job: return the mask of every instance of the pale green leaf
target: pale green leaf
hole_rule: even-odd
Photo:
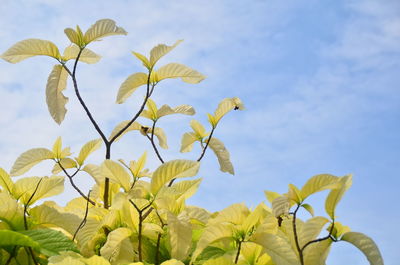
[[[238,225],[242,224],[250,213],[249,209],[248,209],[244,203],[237,203],[231,205],[224,209],[218,212],[215,218],[211,219],[209,222],[210,224],[225,223],[231,223],[237,225]]]
[[[81,47],[85,46],[85,44],[83,38],[83,34],[79,26],[77,26],[76,28],[76,32],[74,29],[70,28],[66,28],[64,31],[64,32],[67,36],[70,41],[75,44],[79,47]]]
[[[328,239],[323,241],[311,244],[306,248],[305,249],[303,253],[304,258],[304,262],[305,264],[316,265],[326,265],[326,263],[325,262],[327,258],[329,253],[332,240]]]
[[[183,265],[185,264],[181,261],[174,259],[169,259],[171,260],[167,260],[161,263],[160,265]],[[131,265],[135,265],[137,264],[133,264]]]
[[[261,223],[267,214],[265,207],[263,203],[261,203],[247,216],[242,225],[243,229],[246,233],[246,234],[250,231],[255,227]]]
[[[0,186],[4,188],[4,190],[6,190],[10,193],[12,193],[14,183],[13,185],[13,183],[10,176],[9,175],[3,168],[0,168]]]
[[[34,240],[28,236],[22,234],[18,232],[7,230],[0,230],[0,247],[9,246],[22,246],[31,247],[35,249],[39,249],[39,243]]]
[[[302,226],[299,232],[299,239],[300,247],[302,247],[310,241],[311,241],[317,238],[323,228],[329,221],[327,218],[319,216],[310,219],[305,222]]]
[[[259,244],[264,247],[265,252],[272,258],[273,262],[277,265],[300,265],[300,262],[297,256],[293,250],[290,244],[284,239],[276,235],[266,233],[254,239],[254,242]]]
[[[109,135],[109,140],[113,139],[121,130],[127,126],[130,121],[124,121],[120,123],[119,123],[113,130],[110,136]],[[115,141],[119,140],[124,134],[130,131],[137,130],[139,130],[140,131],[142,127],[139,123],[135,122],[133,122],[122,134],[117,137]]]
[[[214,113],[213,118],[214,118],[213,123],[214,121],[215,125],[219,122],[222,117],[232,110],[243,110],[244,108],[244,106],[240,99],[238,97],[235,97],[231,98],[226,98],[221,101],[218,106]]]
[[[314,216],[314,211],[313,207],[309,204],[302,204],[301,207],[302,207],[306,210],[313,216]]]
[[[170,187],[169,188],[172,192],[172,193],[176,195],[176,199],[178,200],[183,198],[185,200],[189,198],[195,194],[202,180],[201,177],[200,179],[190,180],[186,180],[175,183]]]
[[[288,198],[297,204],[300,204],[304,199],[301,194],[300,190],[294,185],[293,184],[289,184]]]
[[[160,147],[164,149],[168,149],[167,140],[166,135],[163,129],[159,127],[156,127],[154,130],[154,135],[157,137]]]
[[[173,179],[187,177],[191,177],[197,174],[199,169],[200,163],[196,161],[186,160],[173,160],[165,163],[156,169],[153,174],[151,181],[151,193],[155,194],[166,184]]]
[[[209,146],[213,151],[216,156],[217,156],[220,167],[221,172],[227,172],[233,175],[234,175],[234,169],[232,164],[230,160],[230,155],[228,151],[220,140],[214,137],[213,137],[209,140],[208,144]]]
[[[106,243],[104,245],[100,250],[101,256],[105,258],[110,261],[114,261],[119,254],[121,246],[122,241],[127,238],[132,234],[132,231],[128,228],[120,227],[122,228],[116,228],[118,229],[112,231],[108,234]]]
[[[195,111],[193,107],[189,105],[183,104],[184,105],[180,105],[174,108],[171,108],[171,107],[167,105],[163,105],[159,110],[158,108],[157,114],[158,118],[168,115],[175,114],[194,115],[195,113]]]
[[[137,88],[143,85],[146,85],[148,81],[148,75],[144,73],[140,72],[131,75],[122,83],[119,89],[116,101],[116,103],[120,104],[124,102]]]
[[[82,165],[89,155],[100,148],[102,144],[102,140],[100,139],[96,139],[88,142],[82,147],[78,156],[76,159],[77,163],[80,165]]]
[[[56,158],[60,159],[61,158],[62,148],[62,138],[60,137],[58,137],[53,145],[52,152],[53,150],[53,152],[56,157]]]
[[[17,63],[21,61],[30,57],[41,55],[48,56],[58,59],[61,57],[60,53],[56,45],[50,41],[37,39],[26,39],[15,44],[4,53],[1,56],[1,58],[11,63]]]
[[[110,265],[112,264],[105,259],[106,258],[99,256],[95,255],[91,257],[86,259],[85,262],[86,265]]]
[[[131,186],[131,182],[130,184],[131,177],[122,165],[112,160],[105,160],[101,165],[101,175],[108,178],[112,181],[119,184],[125,191],[129,191]]]
[[[276,192],[265,190],[264,192],[267,199],[271,204],[276,198],[277,198],[281,196],[282,196],[282,195]]]
[[[75,160],[74,160],[70,158],[63,158],[59,161],[61,165],[61,167],[57,162],[54,166],[52,170],[53,175],[54,174],[57,174],[65,169],[76,168],[78,165]]]
[[[172,45],[173,46],[168,46],[164,44],[160,44],[154,47],[150,52],[150,59],[149,61],[151,68],[154,67],[154,66],[159,59],[168,53],[172,50],[184,40],[179,40]]]
[[[330,189],[338,187],[338,182],[339,178],[335,176],[328,174],[322,174],[314,176],[308,180],[301,190],[301,194],[304,199],[311,195],[315,193],[323,190]]]
[[[44,148],[35,148],[27,151],[23,153],[17,158],[12,167],[10,174],[12,176],[18,176],[23,174],[33,167],[35,165],[43,161],[44,160],[51,159],[55,158],[53,152],[48,149]]]
[[[202,264],[204,265],[232,265],[234,264],[232,260],[226,256],[220,256],[220,257],[208,259]]]
[[[189,133],[185,133],[182,137],[181,143],[181,147],[180,152],[189,152],[191,151],[193,147],[193,143],[199,140],[194,132],[187,132]]]
[[[351,185],[352,183],[352,175],[348,175],[343,177],[339,180],[340,185],[339,187],[334,189],[329,193],[327,198],[325,202],[325,209],[328,215],[333,219],[335,218],[335,210],[338,203],[341,199],[344,194]]]
[[[0,194],[0,221],[5,222],[10,228],[11,229],[15,230],[24,229],[23,218],[23,210],[22,208],[14,198],[9,194],[3,192],[1,193]]]
[[[15,198],[20,200],[23,204],[27,204],[29,200],[29,205],[33,204],[38,200],[49,197],[57,195],[63,192],[64,188],[64,177],[58,176],[54,176],[50,177],[41,177],[43,178],[36,177],[22,178],[15,182],[13,194]],[[33,198],[31,197],[34,192]]]
[[[97,41],[104,37],[114,35],[127,35],[127,32],[121,27],[116,26],[116,22],[110,19],[102,19],[100,20],[99,20],[86,31],[83,37],[85,44],[88,44],[93,41]]]
[[[189,254],[191,248],[192,242],[192,230],[191,225],[187,216],[185,217],[184,215],[179,218],[172,214],[168,214],[168,229],[169,237],[171,248],[171,258],[181,260],[185,260]]]
[[[377,246],[373,240],[369,237],[364,234],[356,232],[346,232],[340,240],[348,242],[352,244],[364,253],[371,265],[382,265],[384,264],[382,256]]]
[[[132,52],[133,55],[140,60],[147,69],[151,69],[152,65],[151,67],[149,60],[146,58],[147,57],[137,52]]]
[[[65,107],[66,103],[68,102],[68,98],[64,96],[62,92],[66,87],[67,83],[68,73],[62,65],[54,65],[53,69],[48,78],[46,89],[46,101],[50,114],[56,123],[60,124],[64,119],[65,115],[67,111]]]
[[[97,63],[101,58],[102,57],[89,49],[85,48],[84,48],[80,55],[79,60],[80,61],[85,63],[92,64]],[[67,61],[72,59],[76,59],[80,51],[79,47],[75,45],[69,45],[64,51],[64,53],[62,59],[63,61]]]
[[[141,172],[143,170],[147,160],[147,152],[144,152],[142,156],[135,162],[133,164],[131,161],[130,165],[130,169],[135,177],[139,177]]]
[[[281,196],[276,198],[272,201],[272,205],[273,213],[275,217],[279,217],[283,215],[288,215],[290,206],[289,199],[285,196]]]
[[[201,139],[208,136],[209,135],[206,131],[204,127],[199,121],[195,120],[191,120],[190,125],[193,130],[195,133],[198,139]]]
[[[184,82],[192,84],[196,84],[200,82],[205,79],[205,76],[193,69],[182,64],[174,63],[170,63],[166,65],[161,67],[156,71],[152,73],[154,77],[154,82],[158,82],[163,80],[166,79],[177,78],[181,78]]]

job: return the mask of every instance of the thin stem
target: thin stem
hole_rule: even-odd
[[[160,264],[159,257],[160,252],[159,254],[159,252],[161,240],[162,234],[160,233],[158,233],[156,247],[155,263],[155,265],[159,265]]]
[[[10,253],[10,256],[7,260],[5,264],[5,265],[9,265],[9,264],[14,256],[15,256],[15,253],[17,246],[14,246],[13,251],[12,249],[12,253]]]
[[[310,241],[305,244],[301,249],[301,251],[304,251],[306,247],[314,243],[320,242],[331,238],[332,240],[332,234],[334,227],[335,222],[333,218],[332,223],[332,224],[328,235],[324,237],[313,240]]]
[[[151,131],[151,135],[149,137],[146,133],[147,138],[149,139],[156,154],[158,158],[161,162],[162,163],[164,163],[164,161],[161,156],[157,147],[154,141],[154,134],[155,126],[157,121],[155,121],[157,120],[153,121],[153,123]]]
[[[296,209],[295,210],[293,214],[293,223],[292,221],[293,226],[294,240],[295,238],[296,247],[298,251],[300,259],[301,265],[304,265],[304,259],[302,249],[300,248],[298,235],[297,233],[296,220],[297,212],[299,209],[301,205],[302,204],[298,204]]]
[[[88,199],[86,203],[86,208],[84,217],[82,221],[79,225],[73,236],[73,239],[72,240],[74,241],[77,235],[77,234],[83,227],[86,223],[87,218],[88,214],[89,206],[89,201]],[[90,191],[89,189],[88,195],[87,196],[89,200],[90,197],[91,189]]]
[[[25,205],[24,206],[24,226],[25,230],[28,230],[27,215],[27,209],[30,203],[37,191],[41,182],[43,179],[42,177],[38,182],[33,193],[32,194]]]
[[[207,140],[205,147],[204,147],[202,152],[200,156],[197,160],[199,163],[201,160],[204,156],[207,149],[209,145],[209,143],[211,139],[213,134],[216,127],[213,127]]]
[[[28,247],[29,252],[35,265],[39,265],[39,263],[37,262],[32,249],[31,247]]]
[[[235,259],[235,264],[237,264],[240,254],[241,249],[241,245],[243,241],[239,241],[238,244],[238,249]]]
[[[91,200],[77,187],[73,180],[73,177],[78,173],[80,169],[78,168],[71,176],[62,165],[60,161],[56,161],[64,173],[68,178],[72,186],[82,197],[93,205],[95,205],[95,202]]]
[[[141,262],[143,261],[142,254],[142,230],[143,222],[145,219],[143,216],[143,211],[150,207],[152,203],[151,201],[148,205],[141,209],[130,199],[129,201],[134,207],[137,211],[139,215],[138,235],[138,249],[139,261]]]

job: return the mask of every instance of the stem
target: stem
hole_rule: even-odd
[[[35,265],[39,265],[40,264],[36,261],[32,248],[30,247],[28,247],[29,252]]]
[[[332,225],[328,235],[324,237],[313,240],[306,243],[301,249],[301,251],[304,251],[306,247],[314,243],[320,242],[331,238],[334,227],[334,218],[332,221]]]
[[[71,176],[62,165],[60,161],[56,161],[57,163],[60,167],[64,173],[68,178],[72,186],[82,197],[93,205],[95,205],[95,202],[89,199],[76,185],[73,180],[73,177],[78,173],[80,169],[78,168]]]
[[[5,265],[9,265],[12,259],[15,255],[15,252],[17,247],[15,245],[12,251],[12,253],[10,253],[10,256],[7,260],[5,264]]]
[[[159,255],[160,243],[162,234],[160,233],[158,233],[157,241],[156,246],[155,264],[155,265],[159,265],[160,261],[159,263]]]
[[[38,182],[34,191],[30,197],[27,202],[24,206],[24,226],[25,230],[28,230],[27,216],[27,209],[29,205],[29,204],[33,198],[37,191],[41,182],[43,179],[41,178]]]
[[[149,139],[156,154],[158,158],[161,162],[162,163],[164,163],[164,161],[161,156],[156,145],[154,141],[154,134],[155,126],[157,121],[155,121],[157,120],[153,121],[153,123],[151,131],[151,136],[148,136],[146,133],[147,138]]]
[[[235,264],[237,264],[239,257],[241,249],[241,245],[243,241],[239,241],[238,244],[238,249],[235,259]]]
[[[301,265],[304,265],[304,261],[303,252],[301,248],[300,248],[298,236],[297,231],[296,222],[296,218],[297,212],[299,209],[301,205],[302,204],[298,204],[296,209],[295,210],[293,214],[293,230],[296,246],[297,249],[299,254]]]
[[[211,139],[213,134],[216,127],[213,127],[211,131],[208,139],[207,140],[205,147],[204,147],[202,152],[200,156],[197,160],[199,162],[201,161],[204,156],[207,149],[209,145],[209,143]]]
[[[130,199],[129,200],[131,204],[132,204],[139,214],[139,218],[138,235],[138,247],[139,261],[141,262],[143,261],[142,254],[142,228],[143,222],[147,216],[145,217],[142,216],[143,211],[150,207],[152,203],[151,201],[148,205],[141,209]]]
[[[87,218],[88,214],[89,206],[89,200],[88,200],[87,200],[85,213],[84,217],[82,221],[79,225],[73,236],[72,241],[74,241],[77,235],[77,234],[82,227],[83,229],[83,227],[86,223]],[[90,198],[91,189],[90,191],[89,189],[88,195],[88,199]]]

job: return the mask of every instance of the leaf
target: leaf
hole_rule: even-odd
[[[130,169],[135,177],[139,177],[141,172],[143,170],[147,160],[147,152],[144,152],[142,156],[135,162],[130,164]]]
[[[106,258],[99,256],[95,255],[91,257],[86,259],[85,264],[90,265],[108,265],[112,264],[105,259]]]
[[[302,247],[310,241],[316,239],[319,234],[320,234],[322,229],[329,221],[327,218],[319,216],[310,219],[305,222],[302,226],[299,232],[299,239],[300,247]]]
[[[92,64],[97,63],[101,58],[101,56],[99,55],[87,48],[84,48],[80,55],[79,60],[80,61],[85,63]],[[79,47],[75,45],[70,45],[64,50],[64,54],[63,55],[62,60],[67,61],[74,59],[76,59],[80,51]]]
[[[265,252],[272,258],[273,262],[277,265],[300,265],[300,262],[298,258],[288,242],[282,238],[276,235],[266,233],[261,236],[255,239],[254,238],[254,242],[259,244],[264,247]]]
[[[234,175],[234,169],[232,164],[230,160],[230,155],[228,151],[220,140],[214,137],[212,137],[209,141],[209,146],[213,151],[217,157],[220,165],[220,170],[223,172],[227,172],[233,175]]]
[[[173,179],[187,177],[191,177],[197,174],[199,169],[200,163],[196,161],[186,160],[180,159],[182,160],[175,160],[169,161],[163,164],[154,171],[151,181],[151,193],[155,194],[166,184]]]
[[[153,67],[150,64],[149,60],[146,58],[147,57],[137,52],[132,52],[133,55],[141,61],[146,68],[150,70]]]
[[[159,59],[168,53],[172,50],[184,40],[178,40],[172,46],[168,46],[164,44],[160,44],[154,47],[150,52],[150,59],[149,61],[151,68],[154,67],[154,66]]]
[[[229,258],[225,256],[220,256],[220,257],[209,259],[208,259],[202,264],[205,265],[232,265],[234,264],[232,260],[232,259]]]
[[[115,22],[113,20],[109,19],[102,19],[100,20],[99,20],[86,31],[83,37],[83,39],[86,45],[93,41],[97,41],[104,37],[114,35],[127,35],[127,32],[121,27],[117,27]]]
[[[181,147],[180,152],[184,153],[185,152],[189,152],[191,151],[193,147],[193,143],[199,140],[194,132],[187,132],[189,133],[185,133],[182,137],[181,143]]]
[[[27,204],[29,200],[29,205],[33,204],[38,200],[56,195],[62,193],[64,189],[64,177],[58,176],[53,176],[51,177],[41,177],[43,178],[35,177],[23,178],[18,180],[15,184],[13,194],[15,198],[20,200],[23,204]],[[31,199],[31,195],[35,192],[34,196]]]
[[[109,140],[113,139],[115,135],[121,131],[125,126],[127,126],[130,121],[124,121],[120,123],[119,123],[113,130],[110,136],[109,135]],[[115,141],[117,141],[126,133],[133,130],[138,130],[140,131],[142,127],[139,123],[135,122],[133,122],[124,132],[115,139]]]
[[[313,216],[314,216],[314,211],[313,207],[309,204],[302,204],[301,207],[302,207],[306,210]]]
[[[114,261],[115,259],[118,255],[119,254],[122,241],[127,238],[132,234],[132,231],[128,228],[121,227],[112,231],[108,234],[106,243],[104,245],[100,250],[101,256],[107,259],[107,260]]]
[[[100,139],[96,139],[88,142],[82,147],[78,156],[76,159],[77,163],[80,165],[82,165],[89,155],[101,147],[102,143],[102,140]]]
[[[193,130],[198,138],[201,139],[208,136],[210,134],[208,133],[207,133],[204,127],[199,121],[195,120],[191,120],[190,125]]]
[[[231,98],[226,98],[221,101],[218,106],[214,113],[213,119],[214,117],[213,123],[217,124],[222,117],[232,110],[243,110],[244,108],[244,106],[240,99],[238,97],[235,97]]]
[[[305,249],[303,253],[304,259],[304,264],[321,265],[326,265],[325,261],[326,261],[327,258],[329,253],[332,240],[328,239],[323,241],[311,244],[306,248]]]
[[[13,176],[18,176],[23,174],[33,167],[35,165],[43,161],[44,160],[51,159],[55,158],[53,152],[45,148],[35,148],[27,151],[21,154],[14,163],[11,170],[10,175]]]
[[[194,195],[198,188],[202,180],[200,177],[199,179],[191,180],[186,180],[175,183],[169,188],[172,192],[172,193],[176,195],[176,199],[178,200],[182,198],[185,200],[189,198]]]
[[[233,224],[238,225],[242,224],[246,219],[250,212],[244,203],[237,203],[229,206],[221,211],[218,212],[215,218],[211,219],[208,224],[225,223],[229,223]]]
[[[1,193],[0,194],[0,220],[1,222],[5,222],[10,228],[11,229],[15,230],[24,229],[23,214],[23,210],[22,208],[14,198],[9,194],[3,192]]]
[[[167,140],[164,130],[162,128],[156,127],[154,130],[154,134],[157,138],[159,142],[160,147],[162,147],[164,149],[168,149]]]
[[[62,171],[61,165],[64,169],[76,168],[78,166],[75,160],[74,160],[70,158],[62,158],[60,161],[61,167],[58,163],[54,165],[53,170],[52,168],[52,172],[53,174],[57,174]]]
[[[15,44],[4,53],[0,56],[5,60],[11,63],[17,63],[21,61],[31,57],[40,55],[53,57],[58,60],[61,56],[59,51],[56,45],[50,41],[37,39],[26,39]]]
[[[261,203],[247,216],[242,225],[243,229],[246,233],[247,234],[248,233],[255,227],[261,223],[267,214],[267,213],[264,207],[265,207],[263,203]]]
[[[155,121],[158,119],[157,111],[157,107],[155,102],[152,99],[148,98],[146,103],[147,109],[143,110],[141,114],[139,115],[142,117],[148,118],[149,119]]]
[[[171,260],[167,260],[161,263],[160,265],[183,265],[185,264],[181,261],[174,259],[169,259]],[[134,265],[138,265],[140,264],[136,264]],[[134,264],[129,264],[132,265]]]
[[[131,186],[130,182],[131,178],[131,177],[122,165],[112,160],[105,160],[101,165],[101,175],[108,178],[112,181],[116,183],[120,184],[125,191],[129,191]]]
[[[231,224],[225,224],[217,223],[217,224],[210,226],[206,227],[198,243],[197,244],[196,248],[192,255],[191,262],[189,263],[191,263],[195,262],[197,258],[202,252],[205,248],[209,246],[213,243],[219,240],[226,239],[233,239],[233,228]]]
[[[288,215],[289,211],[290,204],[289,203],[289,199],[285,196],[282,196],[278,197],[272,201],[272,205],[273,213],[275,217],[279,217],[283,215]]]
[[[334,189],[329,193],[327,198],[325,202],[325,209],[328,215],[333,219],[335,219],[335,209],[338,203],[341,199],[344,194],[351,185],[352,183],[352,175],[348,175],[343,177],[339,180],[340,185],[339,187]]]
[[[277,198],[281,196],[282,196],[282,195],[276,192],[265,190],[264,192],[267,199],[271,204],[276,198]]]
[[[58,137],[53,145],[52,151],[56,157],[56,158],[60,159],[61,157],[60,158],[62,151],[62,138],[60,137]]]
[[[174,63],[170,63],[166,65],[161,67],[156,71],[152,73],[155,75],[155,80],[153,81],[157,82],[161,81],[165,79],[176,78],[181,78],[184,82],[192,84],[196,84],[200,82],[205,79],[205,76],[189,67],[186,66],[182,64]]]
[[[67,111],[65,107],[66,103],[68,102],[68,98],[64,96],[62,92],[66,87],[67,83],[68,73],[62,65],[54,65],[53,69],[48,78],[46,89],[46,102],[50,113],[55,122],[59,124],[64,120],[65,115]]]
[[[195,111],[193,107],[189,105],[183,104],[184,105],[180,105],[174,108],[171,108],[171,107],[167,105],[163,105],[157,112],[157,117],[159,118],[168,115],[175,114],[194,115],[195,113]]]
[[[304,199],[311,195],[315,193],[323,190],[330,189],[338,187],[338,182],[339,178],[335,176],[328,174],[322,174],[314,176],[308,180],[301,190],[301,194]]]
[[[144,73],[140,72],[131,75],[122,83],[119,89],[116,101],[116,103],[120,104],[124,102],[137,88],[148,83],[148,75]]]
[[[69,238],[59,231],[54,230],[50,229],[38,229],[34,230],[20,231],[20,233],[30,237],[32,239],[39,244],[39,248],[41,253],[47,256],[52,256],[59,255],[63,251],[73,251],[78,252],[78,251],[74,243]]]
[[[299,189],[294,185],[293,184],[289,184],[288,198],[293,202],[297,203],[295,204],[300,204],[304,199],[301,195],[301,193]]]
[[[364,254],[367,258],[371,265],[382,265],[384,264],[383,259],[379,250],[377,246],[373,240],[369,237],[364,234],[357,232],[346,232],[341,239],[343,241],[349,242],[363,252]]]
[[[181,260],[185,260],[189,254],[191,248],[192,242],[192,230],[191,225],[187,216],[179,218],[172,214],[168,214],[168,229],[169,237],[171,248],[171,258]]]
[[[12,193],[14,183],[13,185],[13,183],[8,173],[2,168],[0,168],[0,186],[2,187],[10,193]]]
[[[25,246],[35,248],[35,249],[39,248],[39,244],[33,240],[33,239],[28,236],[25,235],[18,232],[7,230],[0,230],[0,247],[7,246]]]

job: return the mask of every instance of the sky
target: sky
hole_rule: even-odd
[[[160,65],[171,62],[185,63],[208,77],[200,84],[192,85],[176,80],[165,81],[155,90],[154,99],[158,105],[167,104],[171,106],[190,103],[196,110],[195,118],[206,124],[206,113],[212,112],[223,98],[238,96],[244,103],[247,110],[231,113],[224,118],[214,134],[224,142],[235,168],[235,176],[220,172],[217,160],[212,152],[207,152],[199,173],[203,180],[198,192],[189,202],[215,212],[239,201],[252,208],[265,199],[263,191],[270,190],[285,193],[289,182],[301,187],[311,176],[323,173],[338,175],[353,174],[353,185],[337,207],[338,221],[372,237],[380,248],[386,264],[396,265],[400,257],[396,241],[400,237],[398,195],[400,164],[400,1],[359,0],[318,1],[314,0],[279,0],[163,1],[156,0],[142,1],[0,0],[0,53],[21,39],[34,38],[51,40],[62,49],[70,44],[62,30],[79,25],[85,30],[98,19],[109,18],[114,20],[128,32],[128,36],[113,36],[88,47],[104,57],[95,65],[79,64],[78,80],[82,96],[103,129],[108,135],[116,124],[131,117],[137,110],[145,91],[139,90],[123,105],[115,104],[116,94],[121,83],[132,73],[143,71],[142,64],[131,55],[131,51],[147,53],[158,43],[172,44],[179,39],[185,39],[182,44],[160,61]],[[45,101],[45,84],[55,61],[50,58],[36,57],[14,65],[0,60],[0,166],[8,171],[19,154],[34,147],[51,147],[58,136],[77,153],[82,144],[98,137],[75,97],[70,82],[65,94],[70,98],[66,118],[60,126],[51,119]],[[197,158],[201,150],[196,148],[189,154],[179,154],[181,134],[190,130],[189,123],[193,117],[171,116],[159,122],[167,133],[170,149],[160,151],[165,160]],[[148,142],[139,134],[129,133],[113,147],[112,158],[136,159],[148,149],[150,169],[155,169],[159,164]],[[327,265],[368,264],[362,254],[349,244],[340,242],[333,245]],[[67,185],[65,193],[55,199],[61,204],[78,195]],[[52,163],[43,163],[28,174],[48,175]],[[94,183],[85,174],[76,180],[86,191]],[[92,156],[90,162],[101,163],[104,156],[104,148]],[[322,201],[326,192],[311,201],[321,208],[316,213],[324,214]]]

